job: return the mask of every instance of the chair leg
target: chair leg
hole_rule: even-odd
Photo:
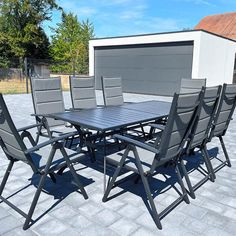
[[[222,135],[221,137],[220,135],[219,137],[223,151],[227,162],[229,167],[231,167],[232,166],[227,152],[223,139]]]
[[[117,178],[122,168],[126,158],[127,157],[130,150],[130,147],[128,146],[125,151],[115,171],[112,178],[108,184],[108,185],[105,191],[104,195],[102,199],[103,202],[106,202],[107,200],[107,198]],[[104,173],[105,175],[105,171],[104,169]]]
[[[177,163],[175,169],[178,179],[178,181],[180,185],[182,190],[183,196],[184,201],[188,204],[190,203],[187,193],[187,192],[184,185],[180,172],[178,165]]]
[[[185,179],[186,182],[189,190],[189,195],[190,193],[191,198],[195,199],[196,197],[194,192],[193,187],[189,178],[189,175],[188,174],[185,166],[183,160],[180,161],[181,168],[183,172]]]
[[[162,229],[162,224],[161,226],[160,218],[157,212],[154,201],[152,197],[152,196],[148,181],[148,178],[144,173],[142,165],[138,155],[137,149],[135,147],[134,149],[134,153],[137,167],[145,190],[146,195],[148,199],[149,203],[151,207],[152,212],[151,213],[154,221],[158,229]]]
[[[49,169],[51,165],[52,161],[56,151],[54,147],[52,147],[47,163],[42,176],[41,176],[37,190],[35,194],[29,210],[24,224],[23,229],[25,230],[29,228],[29,224],[31,220],[33,214],[37,203],[41,192],[45,182],[47,174],[49,173]]]
[[[13,160],[10,160],[10,162],[7,168],[1,184],[0,187],[0,196],[1,196],[7,181],[13,166],[14,162]]]
[[[29,210],[24,224],[23,229],[25,230],[29,228],[29,224],[37,203],[45,181],[47,174],[45,173],[41,176],[40,180],[39,185],[35,194]]]
[[[83,186],[80,181],[76,172],[64,148],[59,149],[61,150],[62,154],[64,157],[67,165],[70,170],[71,173],[74,179],[82,194],[84,198],[84,199],[88,199],[88,196]]]
[[[204,145],[203,149],[201,149],[202,155],[204,159],[205,164],[207,168],[208,174],[209,172],[210,179],[213,183],[215,181],[216,177],[211,163],[208,153],[206,146]]]

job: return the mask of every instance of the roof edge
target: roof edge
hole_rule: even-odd
[[[236,40],[231,39],[206,30],[202,29],[194,29],[192,30],[175,31],[167,32],[154,33],[146,34],[138,34],[134,35],[120,36],[116,36],[106,37],[90,39],[90,41],[100,40],[107,39],[125,38],[135,37],[150,36],[158,35],[169,34],[181,33],[196,32],[202,32],[210,34],[215,36],[218,37],[231,41],[236,43]]]

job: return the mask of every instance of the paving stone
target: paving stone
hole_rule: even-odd
[[[130,235],[136,230],[137,230],[138,226],[137,224],[132,221],[131,221],[128,219],[123,218],[117,221],[113,224],[108,227],[113,230],[118,234],[123,236]]]
[[[89,220],[85,217],[82,215],[79,215],[72,217],[67,223],[71,225],[71,226],[75,228],[79,231],[81,231],[81,230],[86,228],[93,227],[94,222],[93,222]]]
[[[201,219],[207,212],[207,210],[201,207],[197,206],[196,206],[192,203],[193,204],[189,204],[188,207],[188,211],[184,212],[188,215],[197,219]]]
[[[21,228],[23,227],[19,227],[17,228],[16,228],[12,230],[7,232],[8,233],[3,234],[3,236],[36,236],[38,235],[29,229],[25,231]]]
[[[50,212],[50,215],[61,220],[63,220],[63,221],[68,219],[69,220],[74,217],[74,216],[78,214],[76,210],[72,209],[70,206],[66,205],[62,206]]]
[[[214,227],[215,226],[221,228],[223,228],[226,223],[227,223],[229,219],[226,217],[222,216],[218,214],[216,214],[213,212],[207,212],[207,213],[202,219],[203,222],[208,224]]]
[[[83,236],[96,236],[94,235],[99,236],[117,236],[118,234],[110,229],[102,227],[97,225],[93,225],[92,227],[89,227],[81,231],[80,234]]]
[[[231,220],[227,220],[229,221],[225,224],[224,229],[226,231],[232,235],[236,235],[236,219],[235,221]]]
[[[66,230],[69,228],[67,226],[58,220],[54,219],[50,219],[49,221],[46,221],[42,224],[40,224],[36,227],[34,227],[34,231],[41,235],[57,235],[67,231]]]
[[[201,234],[203,232],[209,227],[204,220],[200,221],[195,219],[196,218],[188,217],[187,217],[182,224],[183,227],[191,232],[195,232],[199,234]]]
[[[21,222],[19,221],[14,217],[10,215],[11,216],[9,216],[2,218],[0,224],[1,224],[0,231],[0,235],[2,235],[7,232],[10,231],[11,231],[16,228],[20,226],[21,226]]]
[[[145,228],[139,228],[138,230],[133,233],[132,232],[132,236],[154,236],[158,234],[158,236],[162,236],[163,234],[160,232],[156,233],[149,230]]]
[[[156,231],[157,229],[157,227],[154,222],[149,212],[147,211],[145,212],[139,217],[135,220],[136,223],[144,227],[148,228],[153,231]],[[163,222],[165,219],[164,217]]]
[[[215,227],[210,227],[201,235],[208,236],[213,236],[211,235],[218,236],[233,236],[229,233],[228,233],[225,231]]]
[[[35,219],[51,209],[27,231],[22,230],[24,219],[5,203],[0,203],[0,235],[36,235],[40,236],[48,235],[49,231],[54,235],[82,235],[86,236],[93,235],[155,235],[178,236],[205,235],[213,236],[236,235],[236,204],[235,200],[236,194],[236,158],[232,158],[236,155],[236,145],[234,141],[236,137],[236,113],[231,123],[224,139],[232,162],[232,167],[225,167],[216,173],[216,179],[215,183],[208,181],[196,191],[196,199],[190,199],[190,204],[182,203],[162,219],[163,230],[158,230],[141,196],[145,196],[142,184],[140,183],[134,186],[132,182],[127,182],[127,191],[104,203],[102,202],[103,190],[103,169],[102,164],[91,164],[89,160],[85,160],[83,164],[75,165],[78,174],[88,179],[85,188],[90,197],[87,201],[77,192],[66,192],[67,186],[71,186],[72,177],[68,171],[58,178],[57,184],[52,183],[50,179],[46,182],[45,188],[50,194],[42,192],[33,217]],[[4,192],[4,196],[10,195],[18,189],[25,188],[10,199],[24,211],[28,210],[36,189],[35,184],[39,177],[34,176],[30,167],[19,161],[14,167]],[[35,118],[30,116],[33,110],[31,95],[4,95],[9,108],[18,128],[35,122]],[[162,191],[154,199],[159,213],[167,206],[178,197],[176,191],[168,186],[166,180],[162,175],[158,175],[156,179],[149,181],[153,192]],[[219,140],[215,138],[207,145],[211,157],[217,153],[217,158],[225,160]],[[156,99],[166,100],[167,98],[152,96],[125,94],[125,101],[140,101]],[[0,178],[1,180],[9,163],[0,147]],[[190,174],[192,182],[197,182],[202,178],[202,174],[195,170]],[[71,108],[70,93],[63,93],[66,106]],[[112,195],[123,190],[122,186],[112,189]],[[102,103],[102,91],[96,91],[99,103]],[[220,162],[214,158],[212,162],[215,167]],[[193,161],[196,165],[199,160],[193,158],[187,162]],[[161,182],[166,183],[166,188],[162,189]],[[40,137],[40,141],[47,140]],[[24,105],[19,106],[19,102]]]
[[[0,207],[0,220],[3,218],[7,217],[8,215],[9,217],[9,212],[5,209],[2,207]],[[3,202],[3,204],[4,204],[4,203]]]
[[[80,207],[79,208],[79,212],[80,212],[85,215],[90,216],[92,216],[96,214],[101,211],[102,211],[102,207],[101,206],[96,204],[91,201],[85,201],[87,202]]]
[[[117,213],[114,211],[108,209],[104,209],[106,210],[103,210],[99,212],[95,215],[90,218],[92,220],[95,222],[100,224],[104,226],[108,226],[112,224],[118,220],[118,219],[122,217]]]
[[[226,216],[231,219],[236,220],[236,209],[228,207],[227,207],[223,213],[224,216]]]
[[[128,204],[124,206],[118,210],[118,213],[125,217],[132,219],[134,219],[140,216],[143,212],[140,208],[132,205],[128,205]]]

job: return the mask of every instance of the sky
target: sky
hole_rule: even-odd
[[[88,19],[93,23],[95,31],[95,38],[104,37],[120,36],[152,33],[176,31],[186,29],[193,29],[196,24],[205,16],[227,12],[236,12],[236,0],[109,0],[57,0],[58,5],[62,7],[67,13],[71,12],[77,15],[80,21]],[[59,12],[53,11],[52,21],[44,24],[44,27],[48,36],[52,36],[52,32],[48,26],[55,27],[61,20],[61,15]]]

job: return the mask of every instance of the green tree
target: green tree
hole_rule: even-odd
[[[88,73],[88,44],[90,39],[94,37],[94,28],[92,23],[88,20],[80,22],[79,21],[76,15],[74,15],[71,13],[62,13],[62,19],[61,23],[57,24],[57,28],[54,28],[54,35],[52,36],[52,40],[50,50],[50,54],[56,63],[56,64],[51,67],[54,72],[62,72],[73,73],[74,71],[77,73]]]
[[[45,58],[49,56],[48,52],[49,48],[49,41],[42,27],[43,21],[51,20],[52,10],[55,9],[60,9],[54,0],[2,0],[0,3],[0,51],[1,57],[6,58],[15,57],[23,59],[24,57]]]

